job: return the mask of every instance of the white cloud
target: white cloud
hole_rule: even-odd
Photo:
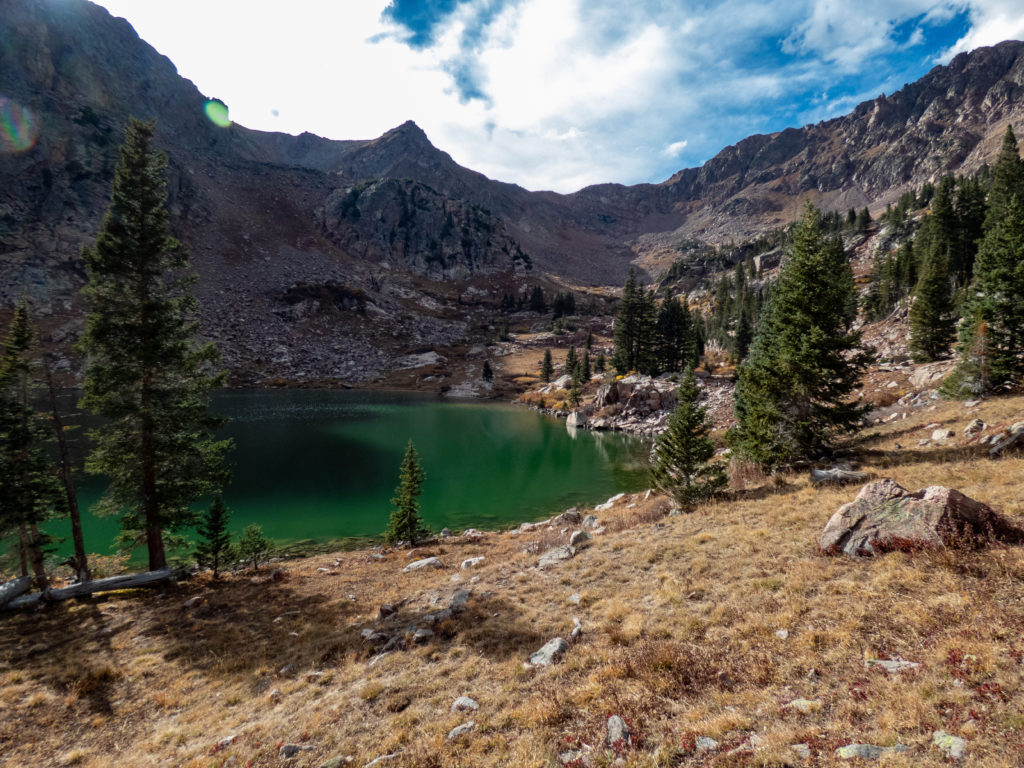
[[[433,142],[458,162],[497,179],[564,192],[603,181],[634,182],[667,178],[681,164],[695,165],[749,133],[779,130],[795,119],[826,119],[848,109],[863,92],[873,96],[891,82],[913,79],[885,71],[890,59],[911,46],[924,67],[930,27],[951,21],[967,0],[729,0],[622,3],[615,0],[516,0],[489,17],[496,0],[468,0],[443,23],[430,47],[414,51],[380,17],[388,0],[342,2],[250,0],[241,14],[236,4],[206,0],[100,0],[114,12],[128,17],[143,37],[171,58],[204,93],[225,99],[236,122],[262,130],[309,131],[333,138],[372,138],[410,118],[418,122]],[[960,50],[1024,34],[1024,13],[1019,0],[970,0],[971,29],[955,47]],[[807,94],[827,92],[831,95],[808,103]],[[468,81],[484,95],[459,90]]]
[[[944,58],[947,59],[955,53],[972,50],[978,47],[992,45],[1007,40],[1024,40],[1024,8],[1019,0],[971,0],[970,5],[971,29],[950,50]]]
[[[662,154],[670,158],[678,158],[686,147],[688,146],[688,140],[680,140],[672,143],[665,147]]]

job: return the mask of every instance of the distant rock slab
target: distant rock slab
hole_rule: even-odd
[[[812,486],[827,485],[838,485],[864,482],[872,476],[866,472],[848,470],[834,467],[826,470],[814,469],[810,470],[810,478]]]
[[[990,538],[1016,544],[1024,541],[1024,531],[984,504],[968,497],[956,490],[940,486],[932,486],[912,493],[890,479],[865,484],[853,502],[841,506],[828,522],[820,538],[819,545],[824,552],[854,556],[871,556],[895,550],[908,551],[946,546],[966,540],[976,544]]]

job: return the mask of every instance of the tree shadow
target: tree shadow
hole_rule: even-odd
[[[989,445],[971,445],[916,450],[912,449],[901,449],[896,451],[877,449],[863,449],[857,452],[858,459],[865,465],[879,471],[890,467],[905,466],[926,463],[951,463],[963,461],[975,461],[989,458]]]
[[[0,619],[0,663],[18,677],[31,680],[64,700],[73,699],[84,703],[91,713],[107,715],[113,712],[114,690],[120,677],[118,665],[111,643],[112,638],[128,627],[101,612],[99,605],[106,601],[103,597],[91,597],[48,605],[27,611],[9,613]]]

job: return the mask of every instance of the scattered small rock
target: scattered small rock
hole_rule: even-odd
[[[698,752],[713,751],[719,747],[719,742],[712,738],[705,736],[698,736],[695,741],[695,747]]]
[[[454,702],[451,707],[451,712],[462,712],[477,711],[479,708],[479,704],[473,699],[467,696],[459,696]]]
[[[466,559],[461,564],[461,569],[465,569],[472,568],[478,565],[485,560],[485,556],[479,556]]]
[[[889,754],[909,751],[909,747],[901,744],[897,744],[891,747],[883,747],[875,745],[860,743],[856,743],[837,748],[834,755],[841,759],[862,759],[875,760]]]
[[[581,520],[581,515],[577,507],[572,507],[552,519],[551,523],[555,525],[572,525],[579,524]]]
[[[204,598],[201,596],[194,596],[184,601],[183,606],[186,609],[190,609],[195,608],[202,604]]]
[[[951,430],[942,428],[933,431],[931,435],[931,441],[940,442],[955,437],[955,433]]]
[[[964,757],[966,746],[966,740],[941,730],[933,732],[932,745],[941,750],[949,760],[960,761]]]
[[[810,714],[821,709],[822,705],[821,700],[812,700],[797,698],[782,706],[784,710],[798,712],[802,714]]]
[[[432,568],[439,569],[444,567],[438,557],[434,556],[414,561],[403,568],[403,573],[406,573],[426,568]]]
[[[455,727],[449,733],[447,738],[450,742],[469,734],[475,729],[476,725],[475,721],[470,721]]]
[[[964,427],[963,434],[969,436],[977,434],[981,432],[986,428],[986,424],[981,419],[975,418]]]
[[[624,746],[630,746],[632,735],[630,730],[623,719],[618,715],[611,715],[607,722],[607,733],[605,742],[607,746],[611,747]]]
[[[285,759],[291,759],[297,756],[302,752],[307,751],[312,751],[316,748],[311,745],[307,745],[293,744],[289,743],[281,746],[278,753],[280,758]]]
[[[434,636],[434,632],[432,630],[424,628],[419,628],[414,633],[412,638],[413,644],[422,644]]]
[[[775,632],[776,637],[782,640],[787,640],[789,636],[789,631],[786,629],[780,629]]]
[[[269,693],[267,698],[273,703],[277,703],[282,699],[283,695],[279,688],[273,688]]]
[[[464,611],[472,594],[472,590],[467,590],[463,589],[455,592],[449,604],[450,611],[454,613],[459,613]]]
[[[381,619],[385,619],[393,615],[397,612],[397,608],[391,604],[382,604],[379,609],[378,618]]]
[[[577,530],[571,535],[569,542],[569,546],[573,548],[578,548],[591,540],[591,536],[585,531],[581,530]]]
[[[582,528],[590,530],[600,527],[600,521],[597,516],[592,514],[588,514],[582,521]]]
[[[572,594],[568,599],[567,602],[574,605],[580,605],[582,598],[581,594],[577,592]]]
[[[801,759],[808,760],[811,756],[811,750],[809,744],[803,743],[790,745],[790,749],[798,755]]]
[[[538,561],[537,567],[543,569],[560,563],[573,557],[575,553],[574,547],[569,546],[561,546],[549,550],[542,555]]]
[[[873,667],[882,669],[889,674],[897,674],[916,669],[920,667],[920,663],[917,662],[907,661],[898,657],[893,659],[865,659],[865,666],[869,668]]]
[[[561,657],[568,649],[568,644],[564,639],[559,637],[551,640],[530,656],[527,665],[532,667],[547,666],[558,661]]]
[[[625,497],[625,493],[619,493],[612,497],[602,504],[598,505],[594,507],[595,511],[605,511],[609,510]]]
[[[441,538],[449,538],[453,535],[449,528],[445,527],[440,531],[439,536]]]
[[[393,759],[399,756],[398,752],[379,756],[364,765],[364,768],[371,768],[385,762]]]

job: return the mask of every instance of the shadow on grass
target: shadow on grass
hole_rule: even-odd
[[[29,612],[7,614],[0,623],[0,664],[20,678],[33,680],[62,698],[71,697],[86,703],[91,712],[107,715],[112,712],[113,689],[121,675],[110,642],[121,628],[103,614],[98,604],[104,600],[92,598],[78,603],[59,603]]]
[[[439,649],[456,644],[494,658],[526,657],[550,638],[539,635],[511,602],[485,594],[472,596],[462,612],[436,615],[443,605],[420,609],[402,609],[385,620],[355,620],[360,610],[348,599],[294,589],[286,575],[283,580],[236,578],[222,581],[188,582],[179,587],[48,605],[31,613],[15,613],[0,618],[0,664],[64,696],[71,690],[88,698],[94,710],[110,712],[110,688],[121,676],[117,655],[124,661],[136,653],[158,654],[166,664],[215,676],[257,676],[257,688],[266,687],[275,676],[299,675],[351,661],[364,662],[382,650],[381,638],[367,639],[362,630],[376,630],[392,641],[391,649],[400,652],[422,646]],[[100,611],[97,603],[116,600],[119,612],[111,618]],[[130,632],[113,651],[109,641],[121,632]],[[415,629],[428,629],[433,633],[414,641]],[[197,605],[189,606],[193,597],[201,597]]]
[[[989,459],[989,445],[977,445],[975,446],[954,446],[945,448],[884,450],[878,449],[862,449],[856,452],[857,457],[867,465],[879,470],[889,467],[911,465],[923,463],[949,463]]]

